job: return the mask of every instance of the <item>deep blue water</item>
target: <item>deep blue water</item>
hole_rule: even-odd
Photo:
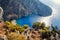
[[[22,26],[25,24],[30,25],[28,26],[32,27],[33,23],[36,22],[39,16],[37,15],[28,15],[28,16],[20,18],[16,20],[18,24],[20,24]]]

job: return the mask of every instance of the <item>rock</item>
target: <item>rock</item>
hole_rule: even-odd
[[[16,21],[16,20],[12,20],[11,22],[14,26],[15,25],[17,24]]]
[[[3,14],[3,10],[0,6],[0,21],[2,18]]]
[[[52,11],[52,9],[46,5],[42,3],[38,0],[0,0],[0,6],[3,8],[4,12],[3,16],[4,20],[5,20],[9,19],[8,20],[12,19],[16,19],[21,18],[27,16],[31,14],[32,16],[32,14],[42,16],[47,16],[51,15]],[[12,15],[13,14],[15,15]]]

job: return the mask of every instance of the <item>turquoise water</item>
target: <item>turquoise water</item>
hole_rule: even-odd
[[[32,27],[33,23],[36,22],[39,16],[37,15],[28,15],[28,16],[20,18],[16,20],[18,24],[20,24],[22,26],[25,24],[30,25],[28,26]]]
[[[25,24],[30,25],[28,26],[32,27],[33,23],[37,21],[39,17],[38,15],[28,15],[28,16],[21,18],[20,18],[16,20],[18,24],[20,24],[22,26]],[[60,25],[59,22],[60,20],[56,19],[58,20],[55,19],[53,21],[52,19],[52,24],[59,27],[57,28],[60,29]]]

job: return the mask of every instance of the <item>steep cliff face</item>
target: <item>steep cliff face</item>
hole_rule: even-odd
[[[13,19],[20,18],[30,15],[35,14],[33,15],[46,16],[52,15],[51,14],[52,11],[51,8],[46,5],[45,5],[38,0],[0,0],[0,6],[3,8],[4,12],[3,16],[4,20],[10,19],[8,20]]]
[[[2,18],[3,14],[3,10],[0,6],[0,21]]]

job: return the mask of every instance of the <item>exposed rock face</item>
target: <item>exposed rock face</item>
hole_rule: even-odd
[[[4,11],[4,15],[3,16],[4,20],[10,19],[8,20],[13,19],[20,18],[26,16],[31,15],[29,14],[33,15],[31,14],[42,16],[47,16],[51,15],[52,10],[51,9],[51,8],[45,5],[38,0],[0,0],[0,5],[3,9]],[[11,18],[10,14],[11,15],[14,14]]]
[[[0,6],[0,21],[2,18],[3,14],[3,10]]]

